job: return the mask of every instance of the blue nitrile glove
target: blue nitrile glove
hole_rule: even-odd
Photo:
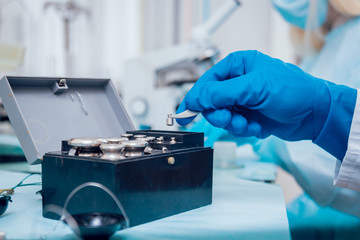
[[[356,90],[348,87],[335,84],[309,75],[293,64],[285,63],[278,59],[272,58],[257,51],[240,51],[231,54],[206,72],[196,83],[185,97],[176,113],[182,112],[186,109],[202,112],[203,116],[213,125],[224,129],[237,136],[255,136],[261,138],[265,138],[270,135],[274,135],[286,140],[292,141],[309,139],[339,159],[343,158],[347,148],[347,142],[357,95]],[[182,125],[188,124],[193,118],[179,119],[176,121]]]

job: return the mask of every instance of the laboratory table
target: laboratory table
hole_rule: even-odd
[[[170,239],[212,239],[273,240],[290,239],[289,230],[284,200],[280,187],[276,185],[239,179],[235,171],[215,170],[214,175],[213,204],[180,214],[117,232],[111,239],[122,239],[126,240],[137,239],[147,240]],[[43,218],[41,197],[35,194],[42,186],[29,186],[17,188],[7,211],[4,215],[0,216],[0,233],[6,233],[6,239],[78,239],[66,225],[58,221]],[[12,187],[29,174],[9,171],[0,170],[0,189]],[[40,175],[35,175],[28,179],[27,182],[40,181]]]

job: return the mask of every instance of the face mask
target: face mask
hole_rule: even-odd
[[[309,27],[312,29],[318,28],[325,22],[327,14],[328,4],[328,0],[271,0],[274,6],[283,17],[287,21],[291,24],[302,29],[305,29]]]

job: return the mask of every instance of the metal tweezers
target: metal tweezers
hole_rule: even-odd
[[[188,110],[185,110],[185,111],[178,114],[172,115],[173,114],[168,114],[168,116],[166,120],[166,125],[169,126],[173,126],[174,122],[174,119],[180,119],[192,117],[196,116],[201,112],[196,112]]]

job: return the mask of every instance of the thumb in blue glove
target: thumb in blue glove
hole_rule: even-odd
[[[349,132],[356,99],[356,90],[348,87],[338,85],[309,75],[296,66],[268,56],[256,51],[239,51],[231,54],[213,67],[202,76],[188,93],[179,107],[177,112],[181,112],[187,109],[195,111],[201,111],[204,117],[213,125],[224,129],[237,136],[253,136],[264,138],[271,134],[290,141],[310,139],[336,157],[342,159],[346,151]],[[177,123],[184,125],[192,121],[192,119],[179,119]]]

